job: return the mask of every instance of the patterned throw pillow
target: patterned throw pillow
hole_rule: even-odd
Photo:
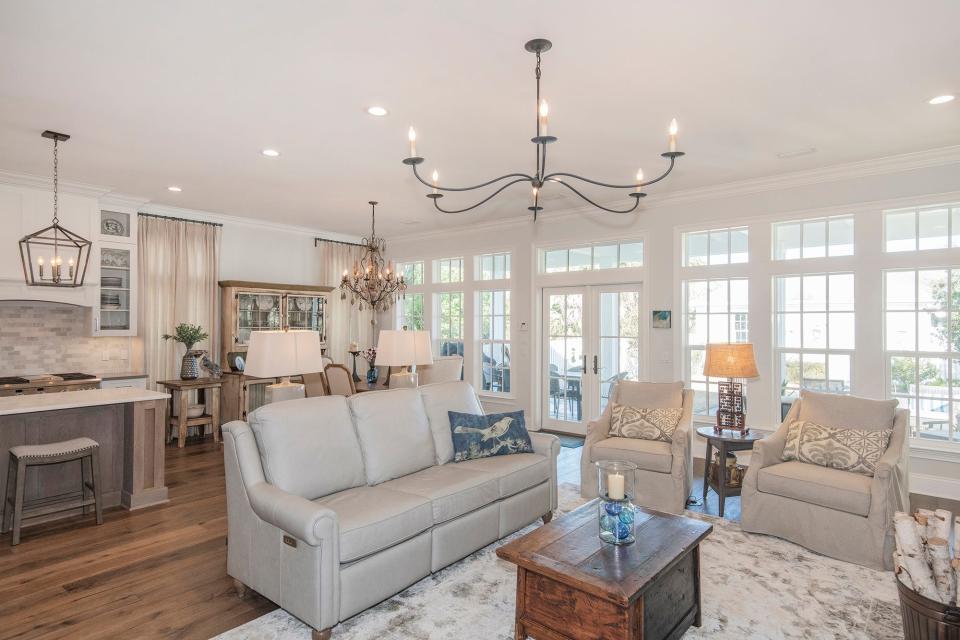
[[[788,427],[785,447],[782,456],[783,461],[796,460],[825,467],[858,473],[872,477],[875,473],[877,462],[886,450],[893,432],[893,429],[879,430],[866,430],[824,426],[811,422],[798,420],[791,423]]]
[[[494,414],[478,415],[448,411],[454,450],[454,462],[517,453],[533,453],[532,442],[525,426],[524,411]]]
[[[609,436],[614,437],[622,437],[670,442],[682,416],[683,408],[638,408],[612,403]]]

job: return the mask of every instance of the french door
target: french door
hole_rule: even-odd
[[[586,424],[600,415],[606,406],[613,384],[622,379],[639,380],[641,373],[644,310],[640,284],[549,288],[543,289],[542,308],[541,421],[544,428],[575,434],[586,434]]]

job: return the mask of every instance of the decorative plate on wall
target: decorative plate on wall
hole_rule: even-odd
[[[123,237],[130,237],[129,225],[130,219],[129,214],[106,211],[101,211],[101,233],[105,235]]]

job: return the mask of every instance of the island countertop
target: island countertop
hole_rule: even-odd
[[[115,388],[113,389],[98,389],[53,393],[34,394],[5,397],[0,397],[0,415],[11,415],[67,409],[129,403],[156,400],[163,400],[169,398],[169,394],[136,388]]]

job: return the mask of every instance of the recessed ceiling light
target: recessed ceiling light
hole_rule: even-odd
[[[938,105],[947,103],[953,101],[956,96],[947,94],[945,95],[941,95],[930,99],[928,103],[932,105]]]
[[[380,117],[388,115],[388,111],[385,107],[375,105],[368,108],[367,113],[373,116]]]
[[[168,186],[167,189],[172,192],[181,192],[182,188],[178,186]]]
[[[276,157],[280,156],[280,152],[276,150],[272,149],[264,149],[261,151],[262,155],[269,157]]]

